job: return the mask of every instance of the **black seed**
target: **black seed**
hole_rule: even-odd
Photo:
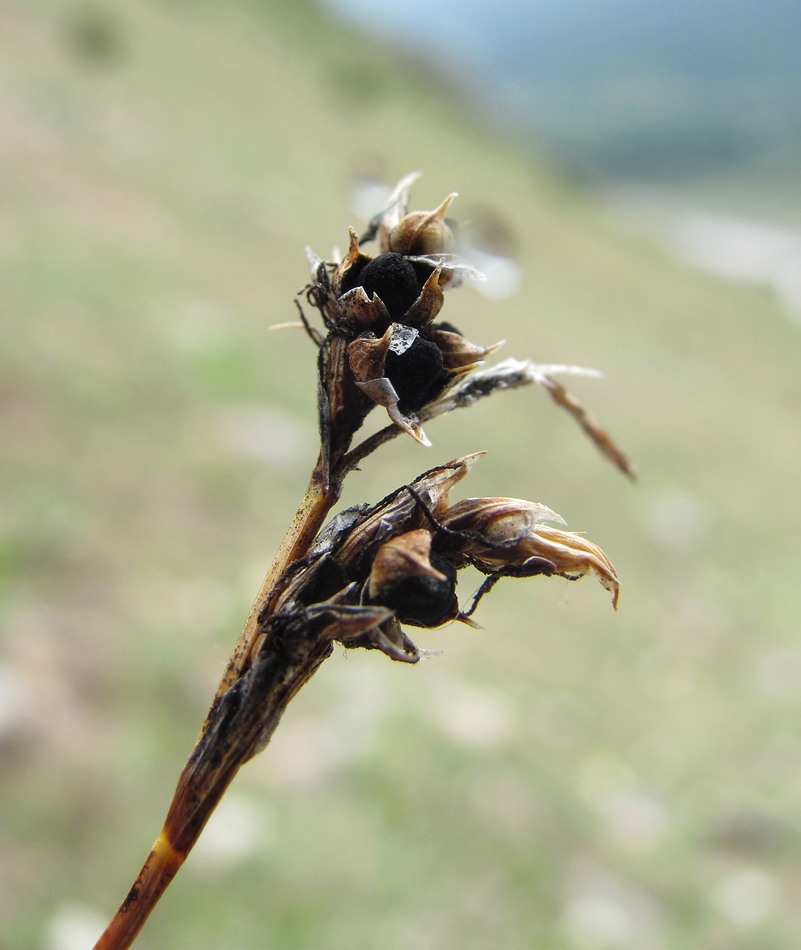
[[[425,333],[430,330],[436,331],[438,330],[453,333],[463,337],[462,332],[454,325],[447,321],[441,321],[429,324],[422,333]]]
[[[423,286],[434,271],[435,268],[430,265],[419,262],[413,262],[413,266],[417,276],[418,281],[421,287]]]
[[[458,609],[458,603],[455,595],[456,577],[456,570],[450,563],[434,555],[431,559],[432,566],[445,575],[443,580],[421,576],[405,578],[387,595],[382,596],[382,605],[394,610],[401,622],[416,626],[425,627],[437,626],[454,616]]]
[[[349,579],[344,568],[334,557],[324,556],[308,570],[307,576],[308,580],[298,598],[304,605],[326,601],[348,584]]]
[[[386,377],[392,382],[399,399],[399,407],[402,412],[413,411],[422,407],[440,392],[449,377],[444,373],[442,351],[432,342],[419,337],[401,354],[396,353],[391,349],[387,352],[384,372]]]
[[[362,286],[369,296],[377,294],[385,304],[393,320],[399,320],[411,306],[420,294],[421,286],[414,268],[402,255],[392,252],[388,252],[380,255],[369,262],[360,271],[357,282],[354,286]]]
[[[366,262],[360,258],[353,264],[343,277],[340,292],[343,294],[351,290],[357,286],[361,286],[360,276],[361,272],[364,268]],[[323,267],[326,265],[319,265]]]

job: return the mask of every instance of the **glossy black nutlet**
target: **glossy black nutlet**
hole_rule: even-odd
[[[446,577],[442,580],[426,576],[417,576],[407,577],[395,586],[391,593],[382,597],[382,605],[394,610],[399,620],[412,626],[427,627],[436,627],[456,616],[458,612],[458,603],[455,592],[456,582],[456,569],[448,562],[437,556],[431,556],[431,565]]]
[[[398,396],[400,411],[408,412],[419,409],[440,393],[449,377],[445,372],[442,352],[434,343],[418,336],[410,346],[399,354],[391,349],[386,354],[384,374],[392,383]]]
[[[438,330],[456,334],[463,337],[462,331],[451,323],[447,321],[440,321],[430,324],[428,329],[433,330]]]
[[[361,270],[358,275],[356,286],[361,285],[369,296],[376,294],[381,298],[393,320],[399,321],[412,305],[420,294],[421,284],[414,266],[399,253],[389,252],[380,255],[368,262]]]

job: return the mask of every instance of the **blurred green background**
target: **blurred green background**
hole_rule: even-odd
[[[457,189],[456,217],[497,219],[515,247],[523,278],[515,296],[494,301],[467,287],[447,298],[445,315],[478,343],[506,339],[506,355],[600,367],[607,377],[569,383],[635,457],[641,480],[633,486],[603,462],[572,422],[538,390],[518,391],[430,424],[431,451],[398,438],[352,477],[344,503],[376,499],[435,463],[486,448],[463,491],[542,500],[607,550],[624,583],[618,615],[597,583],[539,579],[502,583],[478,610],[483,631],[454,626],[415,638],[440,655],[409,669],[373,654],[338,650],[291,706],[268,751],[246,767],[138,941],[143,950],[195,948],[635,948],[797,948],[801,943],[801,752],[799,327],[769,291],[685,268],[636,231],[596,190],[479,121],[420,64],[328,21],[311,2],[6,1],[0,9],[0,268],[2,272],[0,371],[0,947],[72,950],[89,946],[125,894],[162,822],[176,779],[265,569],[301,494],[316,448],[314,349],[301,333],[268,329],[295,316],[292,296],[306,281],[305,245],[327,256],[359,221],[347,197],[356,180],[424,171],[413,201],[425,209]]]

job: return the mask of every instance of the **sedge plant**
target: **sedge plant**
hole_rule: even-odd
[[[329,518],[349,473],[390,439],[405,433],[421,446],[430,446],[423,424],[507,389],[537,384],[574,417],[605,456],[630,477],[634,469],[618,445],[556,378],[560,373],[590,372],[567,366],[546,366],[510,358],[487,368],[484,361],[498,348],[469,342],[454,325],[439,318],[447,292],[480,275],[454,251],[453,233],[447,215],[454,194],[429,213],[408,211],[413,174],[402,180],[361,238],[351,228],[347,252],[335,263],[308,254],[312,278],[300,296],[319,316],[313,323],[299,303],[300,323],[316,348],[320,446],[306,492],[269,568],[226,667],[194,747],[182,771],[163,826],[126,898],[97,942],[94,950],[122,950],[130,946],[194,845],[215,808],[242,765],[265,748],[290,701],[331,654],[335,641],[347,649],[371,649],[402,663],[415,664],[421,656],[406,628],[435,628],[453,621],[469,624],[480,601],[502,577],[597,577],[617,607],[620,582],[607,554],[583,535],[565,530],[563,519],[541,503],[501,496],[452,499],[450,495],[482,453],[474,453],[435,466],[375,504],[358,504]],[[456,591],[458,571],[471,565],[485,577],[468,604],[460,604]],[[360,441],[355,438],[366,417],[377,406],[388,414],[388,425]]]

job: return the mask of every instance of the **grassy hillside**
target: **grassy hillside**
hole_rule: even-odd
[[[139,941],[144,948],[460,948],[796,948],[801,937],[798,806],[801,544],[798,331],[767,297],[683,269],[621,230],[593,196],[469,121],[420,70],[328,25],[312,7],[263,3],[9,2],[0,11],[1,154],[0,541],[0,946],[62,950],[88,945],[126,891],[164,817],[178,772],[315,453],[314,352],[302,333],[269,333],[270,323],[293,319],[292,295],[306,281],[305,244],[326,255],[354,223],[346,192],[355,174],[426,173],[413,197],[424,208],[457,189],[459,216],[496,212],[516,236],[525,279],[517,296],[499,303],[466,288],[448,299],[446,313],[475,341],[507,340],[508,355],[599,366],[608,377],[573,386],[630,450],[642,475],[635,487],[617,475],[541,392],[515,392],[431,426],[431,451],[398,439],[351,481],[349,498],[376,499],[436,462],[487,448],[465,491],[541,499],[608,550],[624,582],[619,615],[592,582],[508,581],[479,610],[483,631],[449,628],[419,640],[444,655],[407,670],[374,655],[337,652],[289,711],[269,752],[248,766]]]

